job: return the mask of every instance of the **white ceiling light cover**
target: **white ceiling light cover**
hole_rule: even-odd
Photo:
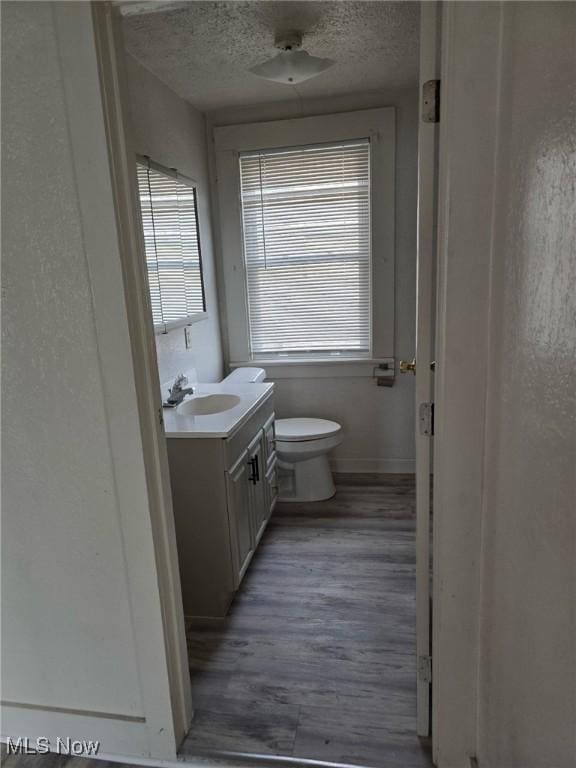
[[[276,82],[293,85],[303,82],[318,75],[331,67],[336,63],[332,60],[312,56],[304,50],[292,48],[283,49],[279,54],[263,63],[250,68],[250,72],[262,78]]]

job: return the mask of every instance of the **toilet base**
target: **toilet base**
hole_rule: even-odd
[[[327,456],[323,455],[306,460],[293,463],[279,461],[279,494],[278,501],[283,502],[310,502],[326,500],[334,496],[336,492]]]

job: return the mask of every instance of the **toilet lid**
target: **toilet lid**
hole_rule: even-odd
[[[340,431],[341,427],[337,422],[323,419],[313,418],[289,418],[276,420],[275,425],[275,431],[277,440],[286,441],[301,441],[325,438],[333,435]]]

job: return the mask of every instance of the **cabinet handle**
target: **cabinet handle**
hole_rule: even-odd
[[[255,464],[255,472],[256,482],[260,482],[260,479],[259,456],[257,454],[254,458]]]
[[[252,473],[249,478],[249,481],[253,483],[254,485],[258,482],[259,478],[259,474],[257,462],[257,457],[252,457],[249,461]]]

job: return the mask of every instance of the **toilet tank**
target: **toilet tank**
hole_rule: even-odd
[[[262,382],[266,377],[266,372],[264,369],[255,367],[241,367],[233,370],[223,381],[232,383],[235,382],[237,383],[242,382],[247,383]]]

